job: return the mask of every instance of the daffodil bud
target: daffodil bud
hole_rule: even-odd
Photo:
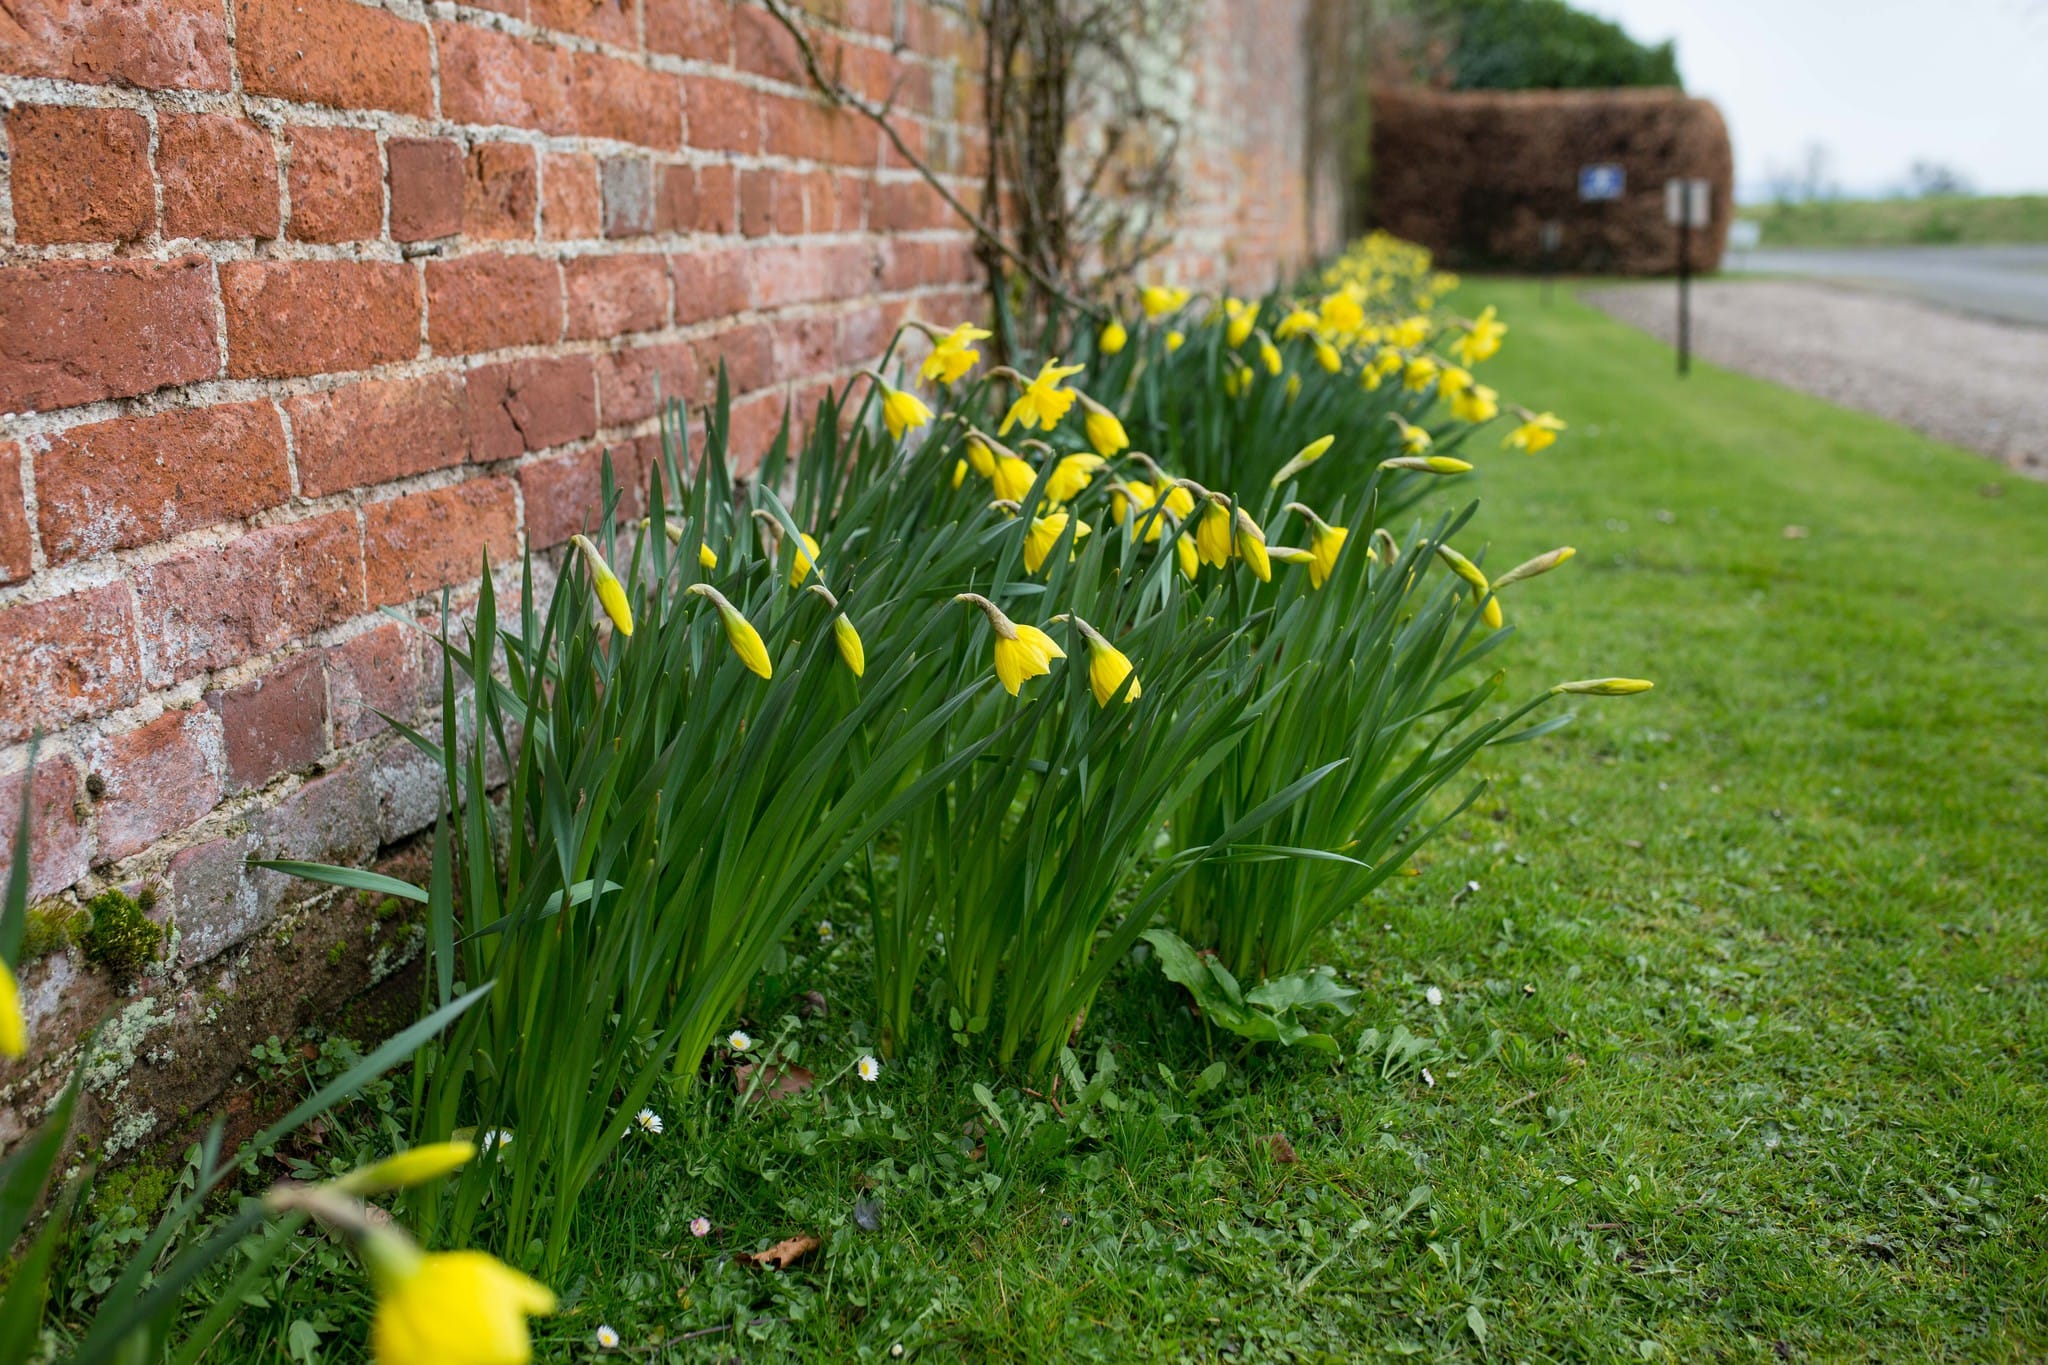
[[[1652,690],[1655,684],[1651,680],[1615,677],[1572,681],[1555,685],[1549,690],[1553,694],[1573,694],[1603,696],[1621,696],[1632,695]]]
[[[449,1141],[415,1147],[344,1175],[332,1183],[334,1189],[344,1194],[364,1196],[413,1187],[452,1173],[474,1157],[477,1147],[470,1141]]]
[[[601,606],[620,634],[629,637],[633,634],[633,620],[629,603],[622,585],[593,543],[585,536],[578,534],[571,537],[571,543],[581,555],[591,575],[593,590]]]
[[[864,677],[865,659],[863,642],[855,626],[846,614],[840,613],[834,618],[833,627],[836,644],[843,661],[856,678]]]
[[[1563,546],[1535,557],[1508,570],[1492,581],[1496,591],[1510,584],[1540,575],[1558,567],[1573,557],[1576,552],[1575,547]]]
[[[701,583],[690,585],[686,591],[709,599],[719,611],[729,644],[744,666],[763,679],[772,678],[772,665],[764,643],[756,629],[732,603],[715,589]]]
[[[1128,334],[1120,320],[1112,318],[1101,331],[1098,338],[1098,347],[1103,354],[1112,356],[1121,352],[1127,344]]]

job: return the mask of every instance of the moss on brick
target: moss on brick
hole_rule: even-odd
[[[134,898],[115,888],[95,896],[85,907],[90,913],[90,923],[79,939],[89,960],[123,983],[133,980],[158,960],[164,944],[165,928],[149,918],[148,912],[154,907],[154,891],[146,887]]]

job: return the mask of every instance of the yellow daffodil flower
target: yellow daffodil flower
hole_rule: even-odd
[[[1552,694],[1574,694],[1604,696],[1622,696],[1633,695],[1652,690],[1655,685],[1651,680],[1616,677],[1580,680],[1556,684],[1550,690]]]
[[[1066,657],[1062,648],[1045,632],[1033,626],[1015,624],[989,600],[977,594],[958,594],[954,600],[974,605],[982,610],[994,633],[993,658],[995,671],[1000,682],[1012,697],[1018,695],[1021,683],[1033,677],[1049,674],[1051,659]]]
[[[1225,311],[1229,320],[1225,332],[1227,344],[1232,348],[1241,347],[1250,336],[1257,322],[1261,306],[1257,303],[1246,304],[1240,300],[1233,298],[1226,300]]]
[[[1468,370],[1455,366],[1443,366],[1438,377],[1438,396],[1445,399],[1450,399],[1470,388],[1474,382],[1473,377]]]
[[[788,582],[792,588],[800,586],[811,571],[820,552],[820,547],[813,537],[804,532],[799,532],[798,537],[800,544],[795,554]]]
[[[1393,327],[1390,334],[1395,345],[1403,349],[1411,350],[1424,344],[1430,333],[1430,322],[1426,316],[1416,315],[1402,320]]]
[[[1174,545],[1180,571],[1188,581],[1193,582],[1197,577],[1200,567],[1198,553],[1193,537],[1189,534],[1183,532],[1176,535]]]
[[[1099,707],[1106,707],[1123,688],[1127,678],[1131,684],[1124,697],[1126,704],[1136,702],[1143,691],[1139,682],[1133,675],[1133,667],[1129,659],[1087,622],[1078,617],[1072,617],[1073,624],[1081,632],[1089,647],[1089,673],[1091,690]]]
[[[585,536],[578,534],[571,537],[571,543],[580,553],[591,576],[593,589],[602,608],[620,634],[629,637],[633,634],[633,620],[630,606],[623,586],[594,544]]]
[[[1566,423],[1548,411],[1529,418],[1512,430],[1503,441],[1503,447],[1517,447],[1533,455],[1555,443],[1557,433],[1565,429]]]
[[[1219,500],[1211,500],[1203,508],[1195,528],[1195,544],[1201,562],[1219,568],[1227,566],[1231,555],[1233,518],[1229,506]]]
[[[836,645],[844,663],[857,679],[864,676],[865,659],[863,642],[855,626],[847,615],[840,613],[834,618],[833,627]]]
[[[962,487],[969,470],[968,462],[964,459],[957,459],[954,465],[951,476],[951,487],[955,489]]]
[[[1411,392],[1419,392],[1427,388],[1438,376],[1439,368],[1435,361],[1426,356],[1418,356],[1407,362],[1403,372],[1403,386]]]
[[[1118,417],[1107,408],[1082,394],[1084,414],[1084,431],[1096,455],[1105,458],[1113,457],[1129,447],[1130,443],[1126,430]]]
[[[1146,286],[1140,291],[1140,303],[1148,318],[1156,318],[1176,311],[1185,306],[1189,298],[1188,290],[1181,288],[1154,284]]]
[[[1119,319],[1112,318],[1099,332],[1097,343],[1098,349],[1105,355],[1115,356],[1124,349],[1128,341],[1128,332]]]
[[[1106,463],[1104,455],[1116,453],[1112,450],[1099,454],[1080,452],[1065,456],[1056,463],[1046,485],[1046,498],[1055,505],[1069,503],[1091,484],[1096,474]],[[1092,424],[1095,419],[1092,412],[1087,420]]]
[[[933,416],[932,410],[914,393],[892,387],[883,383],[883,418],[892,438],[900,441],[908,431],[920,428],[930,423]]]
[[[920,376],[927,382],[935,382],[949,386],[965,376],[980,361],[980,354],[972,343],[991,337],[992,333],[975,325],[963,323],[935,341],[933,349],[920,366]]]
[[[1070,518],[1066,511],[1058,511],[1033,519],[1024,541],[1024,560],[1028,572],[1037,573],[1043,566],[1067,528]],[[1092,528],[1084,521],[1076,523],[1075,542],[1090,533]]]
[[[1274,329],[1275,339],[1285,342],[1297,336],[1314,334],[1319,326],[1319,318],[1317,314],[1306,309],[1298,307],[1286,314]]]
[[[1409,423],[1398,414],[1389,413],[1389,418],[1393,421],[1400,433],[1404,454],[1411,457],[1420,456],[1434,443],[1431,434],[1421,426]]]
[[[1036,478],[1036,470],[1028,461],[1007,452],[996,458],[991,481],[996,498],[1020,503],[1029,492]]]
[[[1117,481],[1111,488],[1111,508],[1113,520],[1133,531],[1143,516],[1157,501],[1157,494],[1152,484],[1142,480]],[[1165,518],[1152,518],[1145,539],[1147,543],[1158,540]]]
[[[1361,372],[1362,386],[1369,390],[1377,390],[1386,378],[1402,370],[1406,360],[1397,349],[1382,349]]]
[[[1178,330],[1169,330],[1165,337],[1165,346],[1168,353],[1176,352],[1185,342],[1185,334]]]
[[[1321,301],[1319,309],[1319,326],[1323,334],[1341,338],[1356,336],[1365,326],[1365,316],[1361,301],[1346,287],[1326,295]]]
[[[1507,325],[1498,321],[1495,307],[1488,305],[1467,331],[1452,344],[1452,348],[1464,365],[1475,365],[1494,356],[1500,348],[1502,338],[1508,329]]]
[[[1046,361],[1038,375],[1029,381],[1008,410],[997,435],[1007,435],[1013,425],[1021,422],[1026,429],[1037,428],[1050,432],[1062,420],[1076,400],[1076,393],[1062,387],[1065,379],[1081,372],[1085,367],[1080,365],[1060,366],[1056,359]]]
[[[996,457],[990,446],[976,432],[968,437],[965,447],[966,459],[975,472],[986,478],[993,478],[996,471]]]
[[[1318,365],[1331,375],[1341,372],[1343,365],[1342,355],[1332,344],[1318,339],[1314,346],[1314,356]]]
[[[1458,420],[1475,425],[1490,421],[1499,414],[1497,391],[1483,384],[1474,384],[1471,388],[1453,397],[1450,403],[1452,415]]]
[[[1325,435],[1313,441],[1296,453],[1272,478],[1269,486],[1277,488],[1302,471],[1321,459],[1334,444],[1334,435]]]
[[[1348,535],[1348,528],[1328,526],[1312,509],[1298,503],[1289,503],[1288,508],[1300,514],[1309,525],[1310,576],[1312,588],[1319,590],[1330,579],[1337,558]]]
[[[422,1253],[390,1232],[374,1233],[364,1249],[379,1300],[369,1335],[375,1365],[526,1365],[533,1356],[526,1318],[555,1312],[557,1299],[550,1289],[480,1251]]]
[[[717,590],[701,583],[689,585],[687,591],[710,599],[719,612],[730,646],[745,667],[763,679],[772,678],[772,665],[764,644],[758,632],[739,610]]]
[[[1277,377],[1283,370],[1283,360],[1278,348],[1269,340],[1261,338],[1259,349],[1259,355],[1261,362],[1270,374]]]
[[[1263,531],[1245,510],[1240,507],[1235,510],[1235,534],[1233,540],[1233,549],[1247,564],[1262,582],[1270,582],[1272,574],[1270,559],[1266,551],[1266,538]]]
[[[9,964],[0,960],[0,1057],[15,1058],[24,1055],[27,1047],[26,1023],[21,1005],[17,980]]]

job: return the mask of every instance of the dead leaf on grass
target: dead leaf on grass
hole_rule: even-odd
[[[814,1072],[799,1065],[778,1066],[769,1065],[753,1092],[754,1098],[774,1100],[785,1099],[809,1089],[815,1082]],[[755,1073],[762,1068],[753,1065],[740,1065],[733,1070],[735,1091],[744,1096],[753,1084]]]
[[[784,1240],[761,1252],[742,1254],[737,1259],[764,1268],[783,1269],[817,1249],[820,1245],[818,1237],[808,1234],[802,1234]]]
[[[1299,1158],[1292,1144],[1284,1134],[1274,1133],[1262,1139],[1272,1159],[1276,1164],[1285,1165],[1298,1164]]]

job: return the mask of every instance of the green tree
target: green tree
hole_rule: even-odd
[[[1618,24],[1573,9],[1562,0],[1417,0],[1417,17],[1449,38],[1451,49],[1447,63],[1454,89],[1605,88],[1623,86],[1681,86],[1673,43],[1645,45],[1631,38]]]

